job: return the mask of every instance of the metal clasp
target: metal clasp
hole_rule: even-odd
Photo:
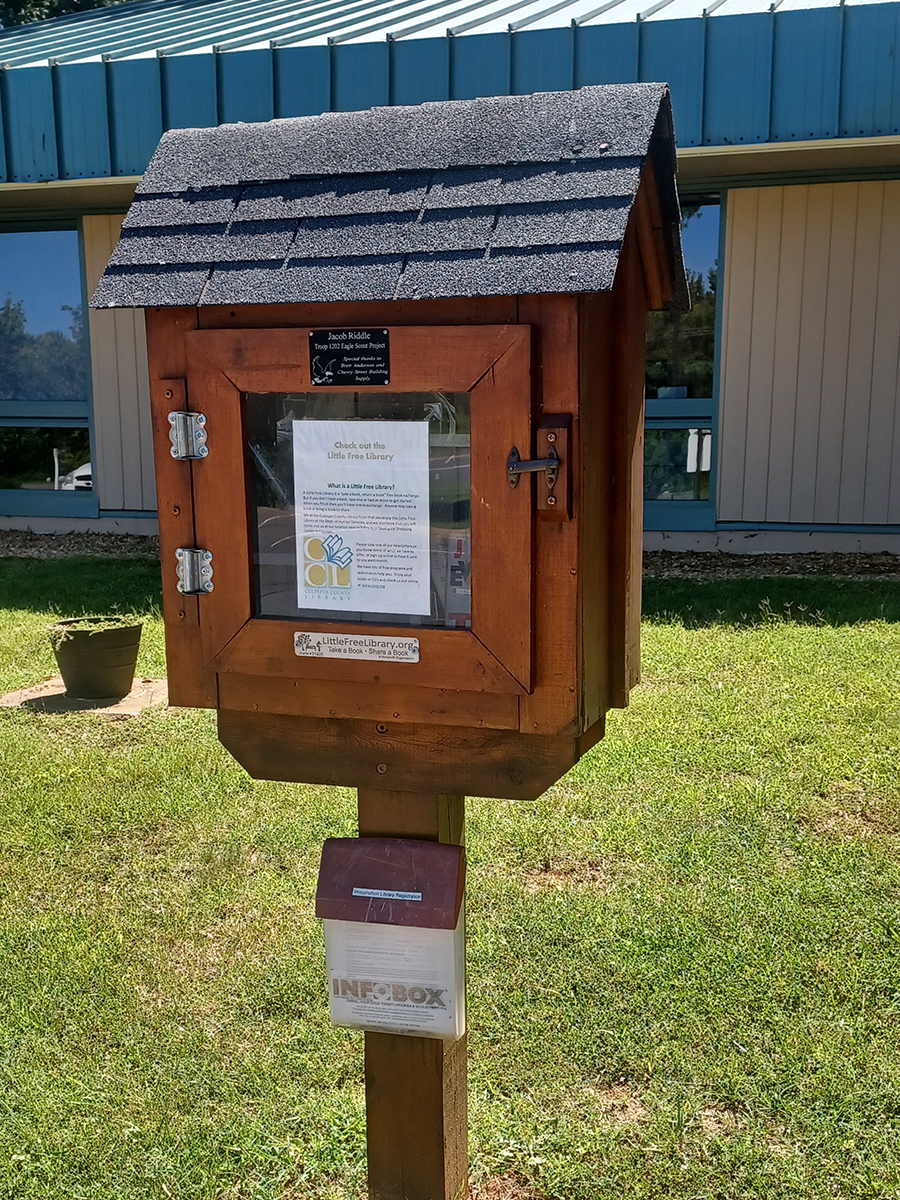
[[[520,475],[527,473],[546,472],[546,483],[548,489],[553,489],[558,476],[560,461],[555,449],[551,448],[546,458],[526,461],[521,460],[517,447],[513,447],[509,454],[507,462],[507,472],[509,484],[513,489],[518,486]]]
[[[208,437],[206,429],[207,418],[204,414],[187,411],[174,411],[167,414],[170,427],[171,456],[178,461],[202,459],[208,456],[209,450],[207,443]]]
[[[213,555],[209,550],[183,547],[175,550],[177,562],[176,572],[178,580],[176,589],[184,596],[209,594],[214,588],[212,580],[213,572],[212,561]]]

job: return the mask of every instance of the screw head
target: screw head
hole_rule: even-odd
[[[380,734],[384,734],[387,730],[387,725],[380,722],[375,725],[376,731]]]
[[[551,495],[547,497],[547,502],[548,506],[554,506],[558,503],[556,497]]]
[[[557,439],[557,434],[552,432],[548,433],[548,443],[555,443]]]
[[[382,763],[378,763],[376,767],[376,772],[381,775],[386,774],[388,769],[386,764]]]

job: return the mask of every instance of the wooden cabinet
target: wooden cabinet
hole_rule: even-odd
[[[623,704],[637,679],[640,594],[640,466],[642,419],[642,353],[646,292],[638,247],[628,245],[610,294],[444,302],[149,310],[147,316],[161,496],[160,521],[166,596],[170,694],[174,703],[216,707],[223,744],[257,777],[414,789],[440,783],[450,791],[523,798],[538,796],[601,736],[606,709]],[[405,628],[396,618],[342,621],[338,612],[266,614],[258,594],[260,547],[253,498],[254,463],[248,404],[281,401],[280,411],[293,415],[312,396],[319,418],[361,396],[385,420],[407,397],[465,396],[468,423],[470,616],[442,624],[416,618]],[[309,333],[334,328],[384,328],[390,339],[390,384],[316,386],[310,378]],[[418,644],[418,662],[297,657],[293,640],[298,630],[380,637],[413,636]],[[202,459],[174,463],[170,454],[168,412],[180,406],[206,417],[208,455]],[[213,591],[199,596],[182,596],[173,585],[176,549],[198,546],[212,552]],[[553,443],[559,450],[558,510],[548,507],[543,474],[524,474],[513,488],[507,472],[512,449],[524,460],[544,457]],[[293,542],[291,506],[285,503],[279,541]]]

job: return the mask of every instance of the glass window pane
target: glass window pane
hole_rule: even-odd
[[[83,329],[82,297],[78,234],[73,230],[0,233],[0,400],[19,401],[83,400],[87,398],[87,376]]]
[[[470,412],[468,393],[314,393],[306,394],[247,394],[244,415],[251,491],[250,504],[254,546],[255,602],[257,616],[465,629],[471,626]]]
[[[715,348],[715,328],[720,208],[718,202],[684,203],[682,222],[682,240],[692,307],[690,312],[661,312],[649,314],[646,349],[646,375],[647,397],[662,399],[711,398],[713,394]]]
[[[0,489],[80,491],[91,490],[92,486],[89,435],[87,428],[0,427]]]
[[[644,500],[708,500],[710,474],[712,437],[709,429],[687,428],[666,429],[648,428],[645,432]]]

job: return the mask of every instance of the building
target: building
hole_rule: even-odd
[[[112,251],[133,190],[164,130],[442,99],[566,89],[602,82],[669,81],[675,113],[686,255],[694,302],[690,315],[655,316],[648,338],[645,515],[648,547],[900,551],[900,2],[821,4],[793,0],[696,0],[226,0],[140,0],[0,33],[0,526],[20,528],[153,531],[155,504],[141,313],[86,311],[86,300]]]

